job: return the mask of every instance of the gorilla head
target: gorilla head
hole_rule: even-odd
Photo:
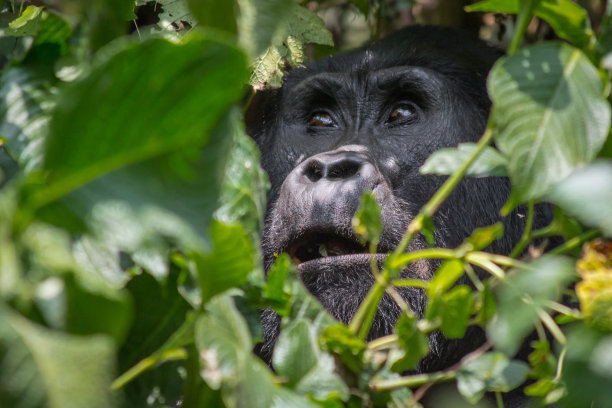
[[[263,250],[266,269],[274,262],[274,255],[286,251],[297,264],[300,277],[308,289],[335,318],[348,324],[373,283],[366,246],[360,244],[351,227],[351,220],[365,191],[374,191],[382,210],[383,230],[377,256],[379,263],[396,247],[410,222],[443,182],[443,177],[419,175],[419,167],[436,150],[478,140],[485,128],[490,104],[485,87],[487,73],[501,52],[465,33],[447,28],[412,26],[362,49],[332,56],[293,70],[286,77],[281,90],[259,93],[247,117],[248,131],[260,147],[263,167],[268,172],[271,183],[268,212],[263,237]],[[465,179],[434,217],[436,246],[454,248],[477,227],[489,225],[499,220],[499,211],[508,196],[509,184],[504,178]],[[472,329],[462,341],[450,341],[435,333],[431,338],[431,354],[420,363],[419,369],[425,371],[439,369],[451,364],[482,342],[482,332]],[[368,337],[373,338],[391,333],[400,310],[390,297],[384,296]],[[522,232],[522,222],[516,213],[504,220],[506,236],[488,248],[493,252],[508,253]],[[266,310],[263,314],[265,342],[258,353],[268,360],[278,331],[279,317]],[[438,261],[421,261],[402,271],[402,277],[429,279],[438,266]],[[417,314],[423,316],[426,299],[421,289],[397,288]],[[408,251],[427,247],[422,237],[415,237]]]

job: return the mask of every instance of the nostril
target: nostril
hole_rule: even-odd
[[[311,182],[315,182],[323,178],[323,173],[324,165],[317,160],[310,160],[306,165],[304,170],[304,174]]]
[[[361,162],[350,160],[345,159],[331,164],[327,170],[327,178],[332,179],[346,179],[351,177],[357,174],[361,167]]]

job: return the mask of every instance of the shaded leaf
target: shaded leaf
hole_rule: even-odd
[[[404,354],[391,365],[391,370],[395,372],[401,372],[415,368],[419,360],[429,352],[429,344],[426,335],[418,329],[416,316],[410,316],[404,313],[400,315],[396,324],[395,332],[398,336],[398,342]]]
[[[509,360],[502,353],[496,352],[486,353],[471,361],[464,362],[457,373],[457,386],[460,393],[470,402],[474,404],[480,400],[484,395],[485,391],[496,391],[507,392],[517,387],[525,381],[528,370],[527,364],[521,361],[513,360]]]
[[[210,298],[230,288],[241,286],[246,280],[254,265],[254,251],[251,243],[240,225],[229,226],[216,221],[211,224],[210,233],[214,247],[212,252],[205,255],[193,254],[192,258],[195,263],[202,296],[201,303],[205,304]]]
[[[449,338],[460,338],[464,336],[470,316],[472,311],[473,303],[472,289],[465,285],[459,285],[448,292],[434,297],[430,297],[426,312],[427,319],[433,321],[439,318],[441,322],[441,330],[444,335]]]
[[[113,342],[109,337],[101,335],[89,336],[72,336],[52,331],[36,325],[1,306],[0,313],[0,400],[1,406],[24,408],[48,407],[53,408],[109,407],[114,405],[114,399],[110,391],[110,384],[114,368],[114,349]]]
[[[489,323],[487,329],[488,338],[495,346],[499,350],[510,356],[515,354],[521,344],[521,340],[533,329],[534,320],[537,319],[537,309],[542,307],[546,301],[558,299],[562,290],[574,275],[574,266],[572,261],[564,257],[544,256],[530,263],[527,269],[517,269],[512,271],[503,285],[500,285],[498,291],[497,313]]]
[[[38,202],[49,202],[71,190],[111,170],[187,146],[198,146],[206,143],[209,131],[214,127],[221,116],[241,95],[241,80],[245,73],[243,54],[235,48],[200,37],[195,37],[179,46],[160,39],[153,39],[139,43],[129,43],[98,64],[87,77],[70,85],[64,91],[54,113],[45,159],[45,169],[50,172],[50,186],[38,194]],[[118,113],[129,114],[129,121]],[[94,112],[89,108],[93,103],[97,107]],[[141,107],[142,101],[148,102],[145,108]]]

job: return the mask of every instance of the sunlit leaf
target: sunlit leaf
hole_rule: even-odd
[[[603,88],[596,69],[580,51],[562,43],[544,43],[525,48],[513,55],[501,59],[495,66],[489,76],[488,88],[494,104],[493,113],[497,131],[496,140],[497,146],[508,159],[508,172],[512,181],[515,197],[521,201],[541,197],[554,183],[563,179],[576,168],[583,166],[593,159],[602,146],[608,134],[610,123],[610,106],[603,96]]]
[[[448,175],[455,173],[465,162],[471,155],[477,146],[472,143],[462,143],[456,148],[444,148],[434,152],[420,168],[420,173],[425,174]],[[474,163],[469,167],[466,174],[475,177],[507,176],[506,167],[508,162],[498,151],[491,147],[487,147],[478,157]]]

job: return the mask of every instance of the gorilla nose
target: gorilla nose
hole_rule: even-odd
[[[301,182],[310,183],[316,183],[320,181],[337,182],[343,182],[351,180],[362,182],[374,182],[378,180],[376,168],[364,153],[353,151],[335,151],[326,153],[319,154],[308,159],[300,165],[298,171],[305,178]]]
[[[316,182],[321,179],[336,180],[341,180],[350,178],[355,176],[359,177],[361,168],[368,163],[362,158],[344,153],[339,157],[318,157],[310,159],[305,163],[303,174],[312,182]]]

